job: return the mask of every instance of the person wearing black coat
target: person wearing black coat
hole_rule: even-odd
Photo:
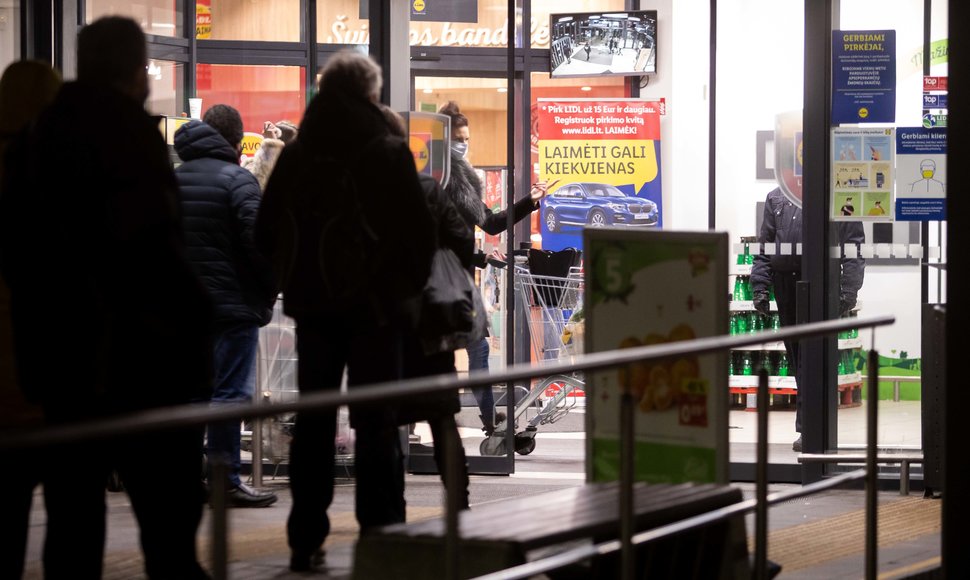
[[[381,68],[363,53],[342,51],[330,57],[321,74],[320,91],[307,108],[297,139],[285,147],[268,182],[255,230],[257,246],[274,261],[282,287],[284,312],[296,320],[299,392],[337,391],[346,366],[348,387],[401,379],[405,335],[413,321],[407,307],[420,293],[429,275],[436,244],[434,222],[419,182],[412,154],[405,140],[392,136],[377,105],[381,84]],[[292,571],[312,570],[324,560],[321,548],[330,528],[327,510],[333,498],[336,408],[297,415],[290,452],[290,479],[293,502],[287,525]],[[356,516],[362,532],[405,520],[404,483],[404,452],[398,430],[395,404],[375,403],[350,407],[351,425],[355,428]],[[368,229],[376,234],[376,248],[362,258],[384,276],[378,281],[367,279],[363,291],[335,302],[323,299],[332,294],[332,285],[356,281],[328,277],[333,262],[355,266],[346,243],[324,244],[329,225],[355,205],[368,221]]]
[[[785,255],[768,255],[756,253],[751,274],[751,282],[754,305],[757,311],[767,316],[770,310],[770,288],[774,288],[781,326],[796,325],[796,284],[801,278],[801,256],[793,254]],[[760,243],[791,243],[793,248],[802,241],[802,209],[790,201],[780,189],[776,188],[767,194],[759,238]],[[844,317],[856,306],[858,292],[864,281],[865,260],[861,258],[842,258],[841,263],[840,292],[840,315]],[[861,222],[838,222],[839,242],[844,245],[865,243],[865,235]],[[790,364],[794,366],[796,382],[799,389],[815,388],[802,380],[802,370],[799,357],[799,341],[784,341]],[[799,435],[793,444],[793,450],[801,452],[802,412],[802,396],[797,396],[795,428]]]
[[[42,406],[45,421],[51,425],[93,421],[187,403],[207,393],[212,375],[209,342],[211,304],[185,257],[178,214],[177,185],[157,123],[143,109],[149,93],[145,37],[139,25],[129,18],[105,17],[83,27],[77,38],[77,81],[65,84],[26,138],[17,143],[18,162],[6,166],[0,229],[3,275],[10,288],[13,335],[19,383],[29,398]],[[174,428],[162,432],[138,433],[102,440],[86,440],[47,448],[49,459],[43,481],[47,517],[43,559],[45,578],[101,578],[105,536],[105,486],[112,468],[118,470],[137,516],[147,578],[208,578],[196,559],[196,535],[204,501],[199,440],[196,429]]]
[[[483,200],[483,185],[467,159],[470,137],[467,117],[460,112],[458,104],[452,100],[440,109],[439,113],[449,116],[451,125],[450,174],[445,190],[473,236],[476,226],[491,235],[497,235],[507,230],[508,209],[493,213]],[[480,416],[486,436],[491,436],[497,424],[504,422],[505,413],[494,412],[494,398],[491,387],[478,387],[472,389],[479,407]],[[528,195],[516,202],[512,209],[514,223],[520,222],[538,208],[539,201],[546,192],[546,183],[536,183]],[[469,371],[488,371],[489,346],[488,338],[486,337],[466,347]],[[473,256],[473,266],[485,268],[487,257],[480,251]]]
[[[175,149],[183,163],[175,170],[181,196],[182,221],[189,260],[202,281],[215,307],[215,333],[213,347],[215,379],[211,401],[217,405],[251,402],[254,393],[259,328],[270,321],[276,293],[272,269],[255,248],[253,233],[261,195],[257,179],[238,163],[243,131],[242,118],[234,108],[216,104],[206,112],[203,122],[193,120],[179,128],[175,135]],[[277,495],[252,489],[240,480],[240,421],[231,421],[208,425],[207,452],[210,462],[217,459],[226,464],[228,482],[209,481],[209,485],[227,485],[227,498],[230,504],[241,507],[261,507],[275,503]]]
[[[397,412],[398,422],[403,425],[424,421],[429,425],[434,443],[433,454],[443,482],[447,485],[443,450],[445,438],[451,435],[457,443],[456,454],[452,459],[460,465],[458,486],[461,490],[460,505],[463,509],[469,507],[469,480],[465,452],[461,443],[455,415],[461,410],[457,390],[414,397],[400,405]],[[435,179],[425,174],[419,174],[419,179],[436,226],[438,246],[452,250],[466,269],[471,269],[474,250],[474,234],[467,226],[454,204]],[[407,333],[405,342],[404,360],[404,377],[411,378],[448,374],[457,375],[453,350],[430,354],[424,352],[421,338],[415,333]],[[392,134],[404,138],[408,134],[402,118],[388,107],[380,106]]]

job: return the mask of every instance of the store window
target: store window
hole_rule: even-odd
[[[8,65],[18,59],[20,48],[20,4],[19,0],[12,0],[14,1],[0,4],[0,71],[5,70]]]
[[[508,3],[504,0],[455,0],[447,3],[435,4],[428,2],[423,14],[412,9],[409,36],[411,46],[452,46],[486,48],[507,46],[509,36],[507,22]],[[367,19],[362,17],[359,0],[329,0],[318,4],[318,41],[327,44],[366,44],[369,39],[369,27]],[[588,0],[533,0],[532,5],[532,17],[529,29],[532,48],[549,48],[549,13],[582,12],[591,10],[622,11],[625,5],[624,0],[598,0],[592,8]],[[449,21],[437,21],[436,11]]]
[[[154,115],[183,116],[185,88],[184,77],[184,64],[170,61],[150,60],[148,67],[148,72],[150,84],[150,94],[148,102],[148,111]]]
[[[198,39],[207,40],[237,40],[299,42],[301,23],[300,0],[275,0],[271,1],[233,0],[196,0],[196,34]]]
[[[198,64],[197,69],[197,97],[202,98],[202,114],[214,104],[227,104],[237,109],[241,114],[246,132],[261,134],[264,121],[275,122],[285,120],[299,125],[306,106],[305,83],[305,69],[301,67]]]
[[[184,37],[183,15],[182,10],[183,3],[170,0],[138,0],[134,1],[102,0],[87,0],[85,4],[86,10],[85,16],[86,22],[91,22],[103,16],[117,15],[130,17],[139,23],[145,33],[151,35],[170,37]]]

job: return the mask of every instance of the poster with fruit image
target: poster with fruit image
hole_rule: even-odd
[[[702,233],[589,229],[584,232],[587,261],[585,266],[586,352],[599,352],[728,334],[728,304],[723,282],[728,274],[728,235],[721,233]],[[635,406],[635,480],[656,483],[708,482],[728,483],[728,412],[727,357],[724,353],[636,363],[624,368],[593,373],[587,380],[587,480],[606,481],[619,479],[620,399],[625,388],[632,394]]]

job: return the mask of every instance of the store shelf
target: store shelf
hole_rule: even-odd
[[[785,351],[785,346],[783,341],[775,341],[773,342],[767,342],[746,347],[738,347],[731,350],[737,351]],[[852,339],[839,339],[838,344],[838,350],[854,350],[862,347],[862,340],[857,337]]]
[[[750,264],[735,264],[731,266],[731,275],[740,275],[747,276],[751,275],[753,266]]]
[[[729,304],[730,311],[735,312],[746,312],[755,311],[753,301],[731,301]],[[778,310],[775,301],[770,301],[770,310],[774,312]]]

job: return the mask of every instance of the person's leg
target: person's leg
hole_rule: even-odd
[[[377,403],[351,407],[351,421],[356,430],[355,453],[356,491],[356,516],[363,534],[376,527],[405,521],[404,478],[404,456],[400,433],[396,423],[395,404]],[[348,385],[365,385],[399,379],[403,376],[402,350],[404,346],[403,337],[399,330],[388,325],[372,332],[358,332],[353,336],[348,367]]]
[[[289,470],[292,505],[287,524],[288,544],[292,551],[291,567],[304,561],[308,565],[313,554],[321,548],[330,528],[327,510],[333,499],[335,442],[337,409],[331,408],[319,411],[299,413],[295,420],[290,450]],[[323,390],[339,390],[347,353],[346,340],[350,330],[313,318],[297,320],[298,384],[301,393],[310,393]]]
[[[217,334],[214,349],[214,365],[215,377],[211,402],[215,406],[219,406],[251,402],[255,385],[255,361],[258,338],[258,327],[254,324],[244,324],[225,328]],[[209,424],[208,429],[208,456],[211,461],[220,460],[227,466],[228,486],[233,489],[240,485],[240,449],[241,423],[237,420]],[[222,483],[210,481],[210,486]]]
[[[0,538],[5,538],[0,543],[0,578],[22,578],[32,502],[35,488],[40,482],[41,450],[32,450],[28,452],[19,452],[0,455],[0,461],[12,467],[0,480],[0,497],[5,498],[5,505],[0,522]]]
[[[491,386],[483,386],[481,387],[473,387],[472,391],[478,405],[483,427],[488,434],[494,430],[495,424],[494,397]],[[488,361],[490,349],[487,337],[469,345],[466,349],[469,372],[482,371],[487,371],[489,367]]]
[[[95,444],[81,444],[60,447],[51,451],[43,471],[44,500],[47,517],[45,540],[43,550],[44,574],[46,579],[101,578],[105,536],[105,494],[108,471],[105,447]]]
[[[450,435],[456,442],[457,452],[454,457],[447,458],[448,461],[454,461],[458,463],[459,467],[458,473],[459,477],[457,484],[460,491],[461,507],[466,510],[469,506],[469,479],[467,461],[464,448],[461,441],[454,415],[443,415],[428,420],[434,442],[433,453],[443,483],[447,486],[446,474],[448,467],[444,456],[445,438]]]
[[[117,466],[139,525],[146,575],[151,579],[203,579],[208,577],[198,562],[196,547],[196,539],[206,493],[199,477],[201,458],[198,445],[199,433],[197,429],[187,428],[127,438],[117,446]],[[159,473],[160,466],[164,466],[164,475]]]

